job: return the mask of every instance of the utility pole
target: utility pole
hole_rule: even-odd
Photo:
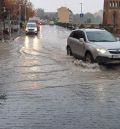
[[[20,29],[21,17],[21,4],[19,4],[19,15],[18,28],[18,34],[20,34]]]
[[[80,18],[80,22],[83,23],[83,16],[84,18],[83,9],[83,3],[80,3],[81,7]]]
[[[2,18],[3,16],[3,21],[2,34],[2,41],[3,43],[5,39],[4,35],[5,27],[5,17],[6,9],[7,8],[3,7]]]
[[[9,9],[9,35],[11,39],[11,14]]]
[[[7,8],[3,7],[3,21],[4,31],[5,29],[5,17],[6,9]]]
[[[81,7],[81,15],[82,13],[82,3],[80,3]]]
[[[26,25],[27,17],[27,2],[30,2],[27,0],[25,0],[25,23]]]

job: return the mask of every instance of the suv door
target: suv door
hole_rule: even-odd
[[[76,51],[77,55],[81,56],[79,57],[84,57],[85,51],[85,45],[86,39],[85,35],[83,31],[78,30],[77,32],[78,42],[76,42]],[[83,38],[84,40],[84,42],[79,40],[81,39],[79,38]]]
[[[68,41],[73,54],[77,55],[76,51],[77,47],[76,49],[77,43],[78,42],[79,42],[78,38],[77,31],[73,31],[70,35],[68,40],[70,41]]]

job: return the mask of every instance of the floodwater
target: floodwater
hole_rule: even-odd
[[[88,65],[81,61],[75,59],[66,55],[66,40],[71,31],[57,26],[41,26],[38,36],[25,36],[19,37],[12,42],[0,43],[0,129],[119,129],[120,127],[120,66],[115,66],[108,68],[96,64]]]

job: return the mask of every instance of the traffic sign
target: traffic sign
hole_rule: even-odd
[[[80,15],[80,18],[84,17],[84,14],[82,12]]]

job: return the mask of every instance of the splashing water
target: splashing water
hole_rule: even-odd
[[[91,64],[86,63],[81,60],[74,60],[73,62],[76,66],[80,66],[84,69],[81,70],[84,72],[86,71],[91,72],[89,71],[93,72],[100,71],[100,67],[97,63]]]

